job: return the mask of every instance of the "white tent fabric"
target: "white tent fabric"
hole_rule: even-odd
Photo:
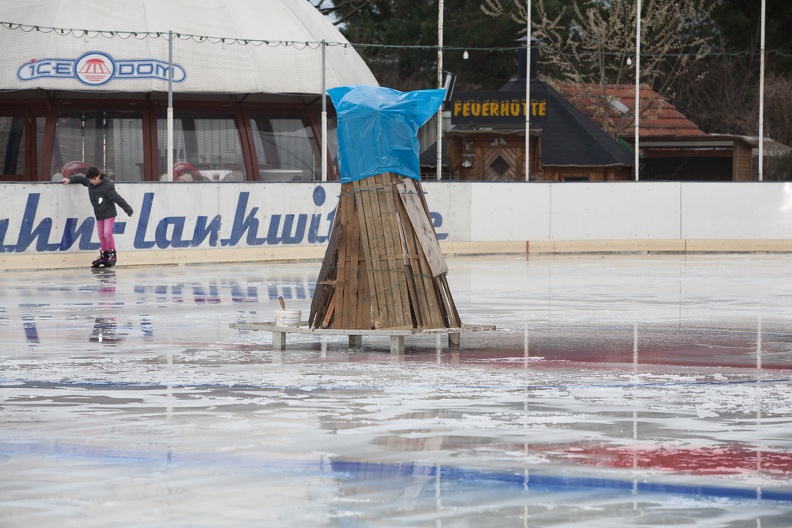
[[[168,92],[168,31],[173,32],[174,93],[223,93],[322,94],[322,41],[326,42],[325,88],[355,84],[378,85],[368,67],[337,29],[306,0],[125,0],[107,1],[85,0],[0,0],[0,48],[3,52],[0,58],[0,90],[28,90],[32,89],[116,92]]]

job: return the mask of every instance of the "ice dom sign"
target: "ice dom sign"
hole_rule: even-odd
[[[58,59],[54,58],[32,59],[19,67],[17,74],[17,78],[22,81],[30,81],[47,78],[62,79],[75,79],[88,86],[102,86],[113,80],[120,80],[157,79],[168,82],[169,74],[169,66],[167,62],[155,59],[132,59],[116,60],[107,53],[92,50],[76,59]],[[180,66],[173,63],[173,82],[183,82],[186,77],[186,71]]]

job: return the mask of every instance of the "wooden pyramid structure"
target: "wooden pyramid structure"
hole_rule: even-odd
[[[458,328],[462,325],[446,280],[448,269],[439,246],[420,181],[391,172],[387,172],[341,184],[341,192],[328,245],[317,282],[308,323],[312,329],[403,329]]]

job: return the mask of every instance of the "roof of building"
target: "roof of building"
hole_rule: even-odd
[[[763,141],[763,155],[773,157],[786,156],[792,154],[792,147],[776,141],[766,136]],[[755,154],[758,154],[759,138],[758,136],[738,136],[752,146]]]
[[[126,0],[121,2],[86,0],[0,0],[0,49],[4,50],[0,63],[0,90],[40,89],[115,92],[168,92],[169,30],[173,32],[172,47],[174,92],[218,93],[321,94],[328,88],[355,84],[378,85],[366,64],[332,23],[306,0]],[[324,77],[322,41],[326,42],[324,53],[326,67]]]
[[[598,127],[560,93],[548,85],[547,89],[548,107],[553,108],[553,113],[542,133],[542,164],[547,166],[634,166],[634,155]],[[543,82],[535,80],[531,83]]]
[[[643,110],[640,117],[640,137],[667,136],[683,137],[702,136],[706,134],[661,96],[649,87],[641,86],[639,94],[640,106]],[[606,86],[606,92],[610,103],[607,116],[609,121],[608,131],[613,132],[620,122],[628,121],[618,135],[623,138],[634,138],[635,132],[632,115],[635,107],[635,87],[631,85],[619,85],[611,84]],[[599,85],[591,84],[562,84],[555,85],[556,89],[601,129],[605,116],[605,112],[601,104],[601,89]]]

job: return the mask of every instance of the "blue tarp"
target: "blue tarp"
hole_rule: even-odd
[[[354,85],[332,88],[327,91],[336,109],[338,122],[337,129],[341,182],[345,183],[391,171],[420,181],[418,129],[437,112],[445,96],[445,90],[441,89],[401,92],[388,88],[363,85]]]

